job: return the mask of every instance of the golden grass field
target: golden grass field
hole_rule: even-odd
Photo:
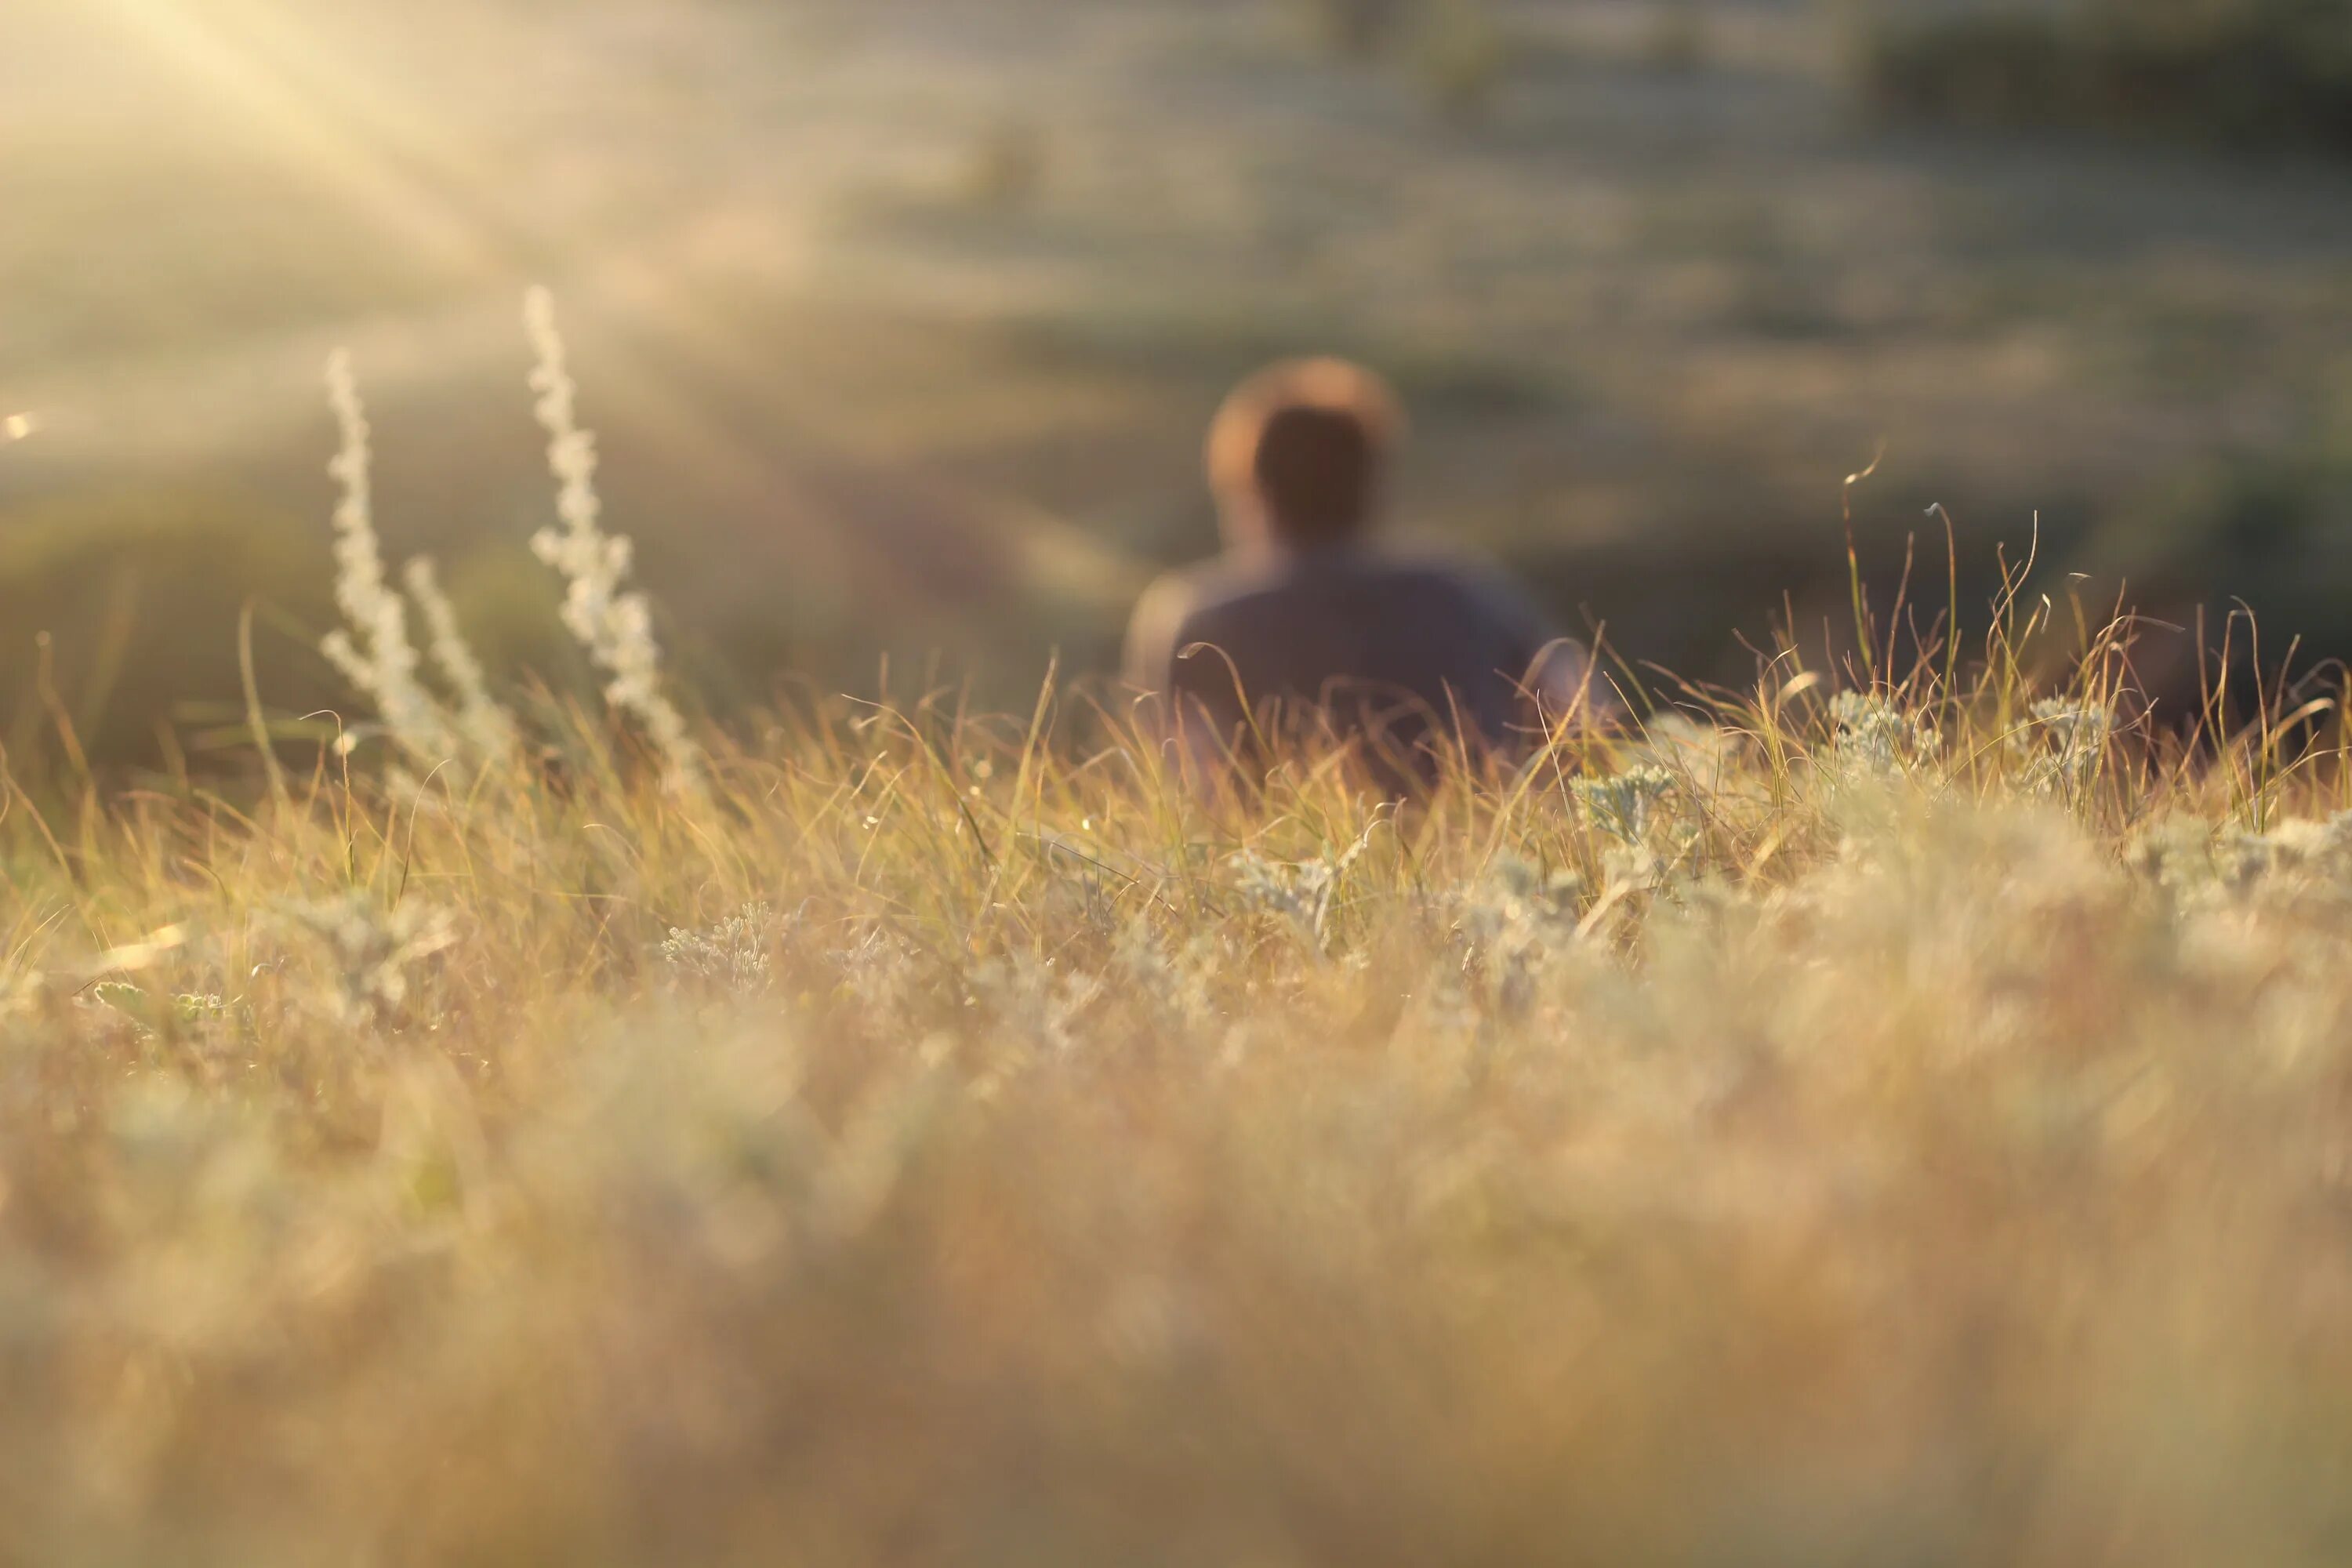
[[[1880,135],[1843,117],[1822,11],[1785,0],[1493,6],[1517,51],[1483,122],[1438,117],[1394,71],[1310,57],[1265,5],[878,0],[840,5],[35,0],[37,50],[0,49],[0,279],[33,305],[0,321],[0,1568],[482,1564],[1277,1568],[1666,1564],[1694,1568],[2332,1568],[2352,1548],[2352,682],[2290,645],[2342,603],[2329,508],[2351,451],[2341,171]],[[1346,752],[1298,750],[1247,779],[1185,776],[1100,658],[1150,572],[1207,546],[1192,435],[1232,374],[1301,337],[1376,359],[1424,415],[1400,509],[1535,572],[1555,611],[1592,604],[1628,721],[1559,728],[1395,804]],[[583,412],[549,295],[510,314],[526,277],[582,302]],[[2138,619],[2239,594],[2312,616]],[[316,368],[334,346],[329,403],[341,447],[323,481]],[[440,550],[448,592],[385,559]]]
[[[2018,672],[2038,630],[2013,609],[1986,645],[1843,697],[1789,652],[1749,693],[1681,693],[1642,730],[1561,739],[1517,769],[1465,767],[1420,805],[1381,805],[1339,759],[1296,759],[1250,795],[1184,789],[1106,694],[1047,692],[1033,716],[976,717],[940,694],[826,707],[698,742],[704,784],[666,791],[602,719],[541,715],[547,761],[383,782],[373,745],[281,774],[241,805],[185,782],[114,796],[11,787],[0,847],[0,1561],[30,1563],[2336,1563],[2352,1541],[2352,816],[2334,700],[2228,734],[2151,735],[2133,717],[2117,640],[2036,703]]]

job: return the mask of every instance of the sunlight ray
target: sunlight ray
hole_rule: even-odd
[[[269,138],[269,146],[401,242],[440,265],[472,270],[488,269],[499,249],[471,204],[452,194],[467,159],[463,148],[435,132],[422,117],[402,111],[284,14],[243,5],[194,8],[169,0],[89,0],[121,34],[155,58],[233,121]]]

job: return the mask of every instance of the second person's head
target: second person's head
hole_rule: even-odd
[[[1403,417],[1394,395],[1381,379],[1365,368],[1335,358],[1279,363],[1250,378],[1228,398],[1212,424],[1208,453],[1209,474],[1228,542],[1239,546],[1309,549],[1348,542],[1363,534],[1379,511],[1388,457],[1402,432]]]

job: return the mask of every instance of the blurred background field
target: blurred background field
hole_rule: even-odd
[[[669,647],[714,707],[765,699],[781,679],[862,690],[933,654],[995,701],[1032,693],[1048,658],[1107,666],[1131,596],[1154,570],[1213,547],[1197,434],[1227,384],[1271,355],[1337,348],[1395,375],[1417,416],[1401,518],[1517,565],[1567,624],[1602,623],[1622,654],[1705,677],[1741,668],[1775,616],[1847,625],[1840,481],[1885,452],[1853,517],[1864,569],[1890,593],[1913,534],[1939,578],[1948,509],[1970,605],[2038,530],[2042,582],[2179,619],[2243,598],[2275,645],[2352,652],[2352,13],[2331,0],[2068,0],[2043,5],[1718,0],[14,0],[0,74],[0,703],[12,757],[35,755],[60,703],[104,759],[203,750],[236,707],[238,610],[253,597],[265,700],[289,713],[349,700],[310,646],[331,621],[323,359],[348,343],[377,420],[379,521],[394,551],[431,550],[481,650],[500,673],[583,680],[526,540],[551,508],[515,305],[530,280],[562,299],[615,524],[636,537]]]

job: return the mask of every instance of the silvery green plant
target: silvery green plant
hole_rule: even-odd
[[[1021,952],[981,963],[971,972],[968,984],[971,1002],[987,1011],[1009,1037],[1057,1056],[1072,1052],[1079,1042],[1073,1026],[1107,988],[1103,976],[1063,970],[1053,960]]]
[[[1850,780],[1860,778],[1889,778],[1903,774],[1935,757],[1940,750],[1942,737],[1880,695],[1842,690],[1832,700],[1830,710],[1833,726],[1831,760],[1836,775]]]
[[[129,980],[115,978],[95,983],[82,995],[87,1005],[106,1008],[131,1019],[142,1034],[152,1036],[168,1027],[191,1027],[227,1017],[232,1005],[216,993],[156,994]]]
[[[2233,892],[2305,893],[2322,888],[2340,892],[2352,886],[2352,811],[2320,821],[2297,818],[2278,822],[2261,832],[2236,830],[2223,832],[2213,846],[2212,870],[2219,883]]]
[[[1465,891],[1453,931],[1460,950],[1465,996],[1489,1017],[1517,1017],[1532,1007],[1540,970],[1550,958],[1570,949],[1577,941],[1586,880],[1572,870],[1549,869],[1521,856],[1507,853],[1497,858],[1484,879]]]
[[[877,921],[856,931],[846,944],[824,954],[845,994],[855,998],[863,1008],[875,1013],[904,1005],[908,996],[921,987],[921,978],[915,963],[919,950],[897,931]]]
[[[2115,728],[2114,714],[2103,706],[2052,698],[2035,702],[2031,710],[2042,745],[2030,758],[2022,783],[2029,791],[2072,799],[2087,787],[2097,774]]]
[[[1147,920],[1131,919],[1122,927],[1112,946],[1112,968],[1120,989],[1130,997],[1142,999],[1154,1012],[1175,1026],[1207,1029],[1217,1020],[1218,1011],[1208,979],[1220,964],[1232,961],[1230,932],[1198,932],[1174,951]]]
[[[1329,923],[1336,898],[1347,874],[1367,848],[1377,822],[1343,851],[1300,862],[1272,861],[1253,849],[1244,849],[1230,861],[1234,873],[1234,889],[1246,907],[1282,915],[1295,925],[1318,952],[1328,948],[1329,938]]]
[[[356,889],[341,897],[287,905],[284,912],[299,927],[319,940],[333,958],[335,986],[325,997],[331,1013],[348,1021],[383,1021],[406,1009],[420,965],[457,942],[456,921],[448,910],[411,900],[387,908],[373,894]]]
[[[698,930],[672,927],[658,952],[673,977],[744,996],[766,990],[772,980],[772,947],[780,927],[772,908],[762,900],[744,904],[737,913],[713,926]]]
[[[1584,810],[1588,819],[1603,832],[1625,845],[1639,845],[1645,840],[1657,804],[1675,787],[1675,776],[1662,768],[1645,765],[1606,777],[1587,777],[1571,780],[1570,790]]]

